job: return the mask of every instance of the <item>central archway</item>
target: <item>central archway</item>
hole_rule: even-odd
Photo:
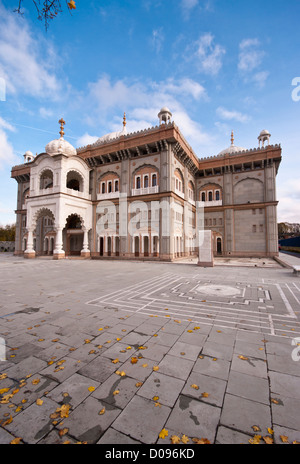
[[[68,216],[66,221],[66,225],[63,231],[63,236],[64,248],[66,256],[80,256],[83,245],[84,232],[83,229],[83,221],[81,217],[75,213]]]

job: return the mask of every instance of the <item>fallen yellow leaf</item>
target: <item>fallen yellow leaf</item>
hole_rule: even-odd
[[[195,384],[193,384],[190,386],[194,389],[198,390],[199,388],[199,386]]]
[[[131,364],[136,364],[138,361],[137,357],[132,357],[131,360]]]
[[[20,444],[21,438],[20,439],[19,437],[14,439],[9,443],[12,444]]]
[[[168,431],[166,429],[162,429],[160,433],[159,434],[159,438],[164,439],[168,436]]]
[[[180,443],[180,439],[179,436],[173,435],[171,437],[171,442],[172,444],[176,444]]]
[[[187,436],[185,435],[183,435],[181,439],[182,443],[186,444],[187,442],[188,444],[189,440]]]
[[[91,386],[88,388],[88,391],[93,392],[95,389],[95,387]]]
[[[43,404],[43,400],[39,399],[37,399],[36,402],[37,405],[41,406]]]
[[[159,366],[153,366],[153,371],[158,371],[159,370]]]
[[[99,415],[103,415],[105,412],[105,408],[104,406],[102,410],[101,408],[101,412],[100,410]]]

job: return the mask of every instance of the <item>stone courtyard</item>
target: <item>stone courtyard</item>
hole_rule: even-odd
[[[37,444],[79,443],[106,444],[194,444],[204,442],[213,444],[286,443],[300,442],[300,280],[290,269],[272,260],[216,260],[214,268],[200,268],[191,260],[172,263],[70,259],[59,261],[43,258],[28,261],[8,253],[0,255],[1,281],[0,330],[0,444],[15,442]]]

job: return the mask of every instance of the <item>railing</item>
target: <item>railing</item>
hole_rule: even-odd
[[[112,192],[108,193],[103,193],[105,194],[99,193],[97,195],[97,200],[103,200],[119,198],[120,196],[120,192]]]
[[[133,197],[134,196],[141,195],[154,194],[159,192],[159,186],[154,186],[152,187],[143,188],[137,189],[132,189],[131,193]]]
[[[222,206],[222,200],[214,200],[212,201],[200,201],[199,204],[200,207],[209,207]]]

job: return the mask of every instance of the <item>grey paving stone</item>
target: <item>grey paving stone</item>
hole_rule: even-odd
[[[221,425],[218,429],[217,435],[216,437],[215,444],[222,444],[224,445],[229,444],[235,445],[248,444],[251,437],[249,435],[241,433],[238,431],[222,426]]]
[[[186,384],[182,391],[182,395],[190,396],[194,398],[213,405],[221,407],[222,406],[227,383],[226,381],[205,375],[197,373],[198,372],[192,372],[186,381]]]
[[[177,341],[173,345],[168,352],[168,354],[173,356],[177,356],[184,359],[188,359],[193,361],[197,361],[196,360],[198,356],[202,349],[195,345],[189,345],[189,344]]]
[[[199,358],[198,359],[193,367],[193,371],[221,379],[226,380],[228,379],[229,372],[230,366],[230,362],[225,360],[225,359],[206,356]]]
[[[155,342],[146,342],[145,345],[141,345],[146,347],[147,348],[143,350],[139,350],[140,354],[148,359],[158,362],[161,361],[170,348],[164,345],[161,345]]]
[[[167,353],[159,364],[159,372],[169,375],[169,376],[184,380],[188,377],[194,365],[194,362],[187,359],[180,358],[176,356],[171,356]]]
[[[122,337],[122,343],[136,347],[144,345],[149,339],[151,337],[148,335],[144,335],[144,334],[134,330],[128,334]]]
[[[261,378],[256,376],[250,375],[235,371],[231,370],[229,375],[227,389],[228,393],[261,403],[268,404],[270,399],[269,384],[268,379]]]
[[[62,359],[55,361],[54,364],[50,365],[46,368],[40,371],[41,375],[46,376],[61,383],[76,372],[83,368],[83,366],[86,364],[80,360],[81,359],[77,360],[67,356]]]
[[[274,430],[274,440],[275,444],[293,444],[293,442],[297,442],[299,445],[300,441],[300,431],[298,430],[294,430],[289,428],[283,427],[276,425],[275,424],[273,428]]]
[[[68,434],[81,442],[86,442],[89,444],[97,443],[101,436],[121,412],[121,410],[99,400],[94,397],[90,396],[70,413],[68,418],[64,419],[62,425],[56,426],[60,429],[65,428],[69,429]],[[105,413],[101,415],[98,413],[105,408]]]
[[[141,444],[142,443],[136,440],[135,440],[116,430],[111,427],[104,433],[104,434],[97,443],[98,444],[103,444],[101,445],[107,444],[112,445],[110,444],[120,445],[124,444],[126,445],[137,444]]]
[[[127,376],[132,378],[136,380],[136,381],[140,381],[144,382],[147,377],[153,372],[153,367],[157,365],[156,361],[143,357],[139,359],[136,364],[132,364],[129,358],[125,363],[121,364],[121,370],[125,371]],[[116,364],[117,369],[120,364]],[[135,357],[137,354],[135,352]]]
[[[299,399],[291,398],[284,395],[272,394],[271,398],[277,402],[272,401],[271,404],[273,419],[274,424],[300,431],[300,417],[299,413],[300,407],[300,403]]]
[[[97,358],[82,367],[79,368],[78,373],[87,377],[95,380],[102,383],[116,370],[116,365],[112,364],[111,360],[107,358],[103,358],[102,356],[98,356]]]
[[[112,405],[121,409],[124,409],[125,407],[138,390],[138,388],[136,385],[137,381],[129,377],[116,374],[112,374],[109,378],[96,389],[92,394],[92,396],[104,402]],[[115,392],[119,392],[116,395]]]
[[[174,334],[166,333],[163,331],[161,330],[154,335],[156,336],[151,337],[150,341],[148,342],[153,342],[164,346],[171,347],[175,343],[179,336],[178,334]]]
[[[51,414],[55,412],[58,406],[52,399],[45,398],[42,405],[40,406],[34,403],[22,412],[16,416],[10,424],[6,426],[6,429],[15,436],[21,438],[26,443],[31,444],[35,444],[53,429],[53,421],[50,417]]]
[[[176,378],[170,378],[169,376],[159,372],[152,372],[152,373],[143,384],[139,390],[137,394],[146,398],[151,399],[164,405],[172,407],[175,403],[185,383],[184,381]]]
[[[288,374],[295,376],[299,378],[300,376],[300,362],[298,361],[294,361],[292,358],[292,350],[296,347],[291,347],[291,352],[290,356],[281,356],[269,354],[267,358],[268,360],[268,368],[269,370],[283,373]]]
[[[92,393],[89,390],[90,387],[97,388],[99,385],[99,383],[92,379],[86,377],[77,373],[75,373],[51,390],[47,395],[47,397],[58,403],[70,404],[71,408],[73,409],[79,405],[83,401]]]
[[[135,355],[136,351],[136,350],[133,346],[123,343],[123,338],[121,342],[117,342],[110,347],[106,349],[106,350],[103,354],[104,358],[108,358],[111,360],[119,359],[121,361],[119,362],[124,362],[131,357]]]
[[[293,398],[300,399],[300,382],[299,378],[288,374],[282,374],[284,373],[269,371],[270,385],[270,389],[271,393],[275,395],[278,394]]]
[[[245,356],[242,352],[238,353],[235,352],[232,359],[231,369],[235,371],[263,378],[267,378],[268,374],[267,373],[267,363],[263,360],[262,360],[248,356]],[[243,358],[238,357],[243,355]]]
[[[271,413],[269,405],[265,405],[254,401],[229,394],[225,395],[224,403],[220,420],[220,424],[240,431],[244,433],[253,434],[253,426],[259,426],[262,435],[266,435],[268,433],[267,429],[272,427],[272,422]]]
[[[1,427],[0,428],[0,444],[10,444],[16,437]]]
[[[8,377],[12,378],[16,380],[20,380],[24,378],[29,374],[33,374],[40,371],[47,366],[46,362],[33,356],[29,356],[29,357],[24,359],[14,366],[7,369],[5,369],[5,373],[9,376]]]
[[[264,360],[266,359],[266,355],[264,343],[258,344],[251,343],[238,340],[237,340],[234,347],[234,353],[239,353],[237,354],[243,353],[243,355],[247,357],[247,356],[259,359],[263,359]]]
[[[220,408],[213,406],[184,395],[180,395],[171,413],[165,426],[167,430],[171,429],[174,430],[176,435],[180,435],[184,434],[189,437],[198,438],[207,438],[212,444],[214,442],[221,412]]]
[[[113,427],[117,430],[143,443],[148,444],[156,443],[158,436],[164,425],[170,413],[171,409],[165,405],[155,406],[155,402],[136,395],[113,423]]]
[[[208,356],[213,358],[224,359],[231,362],[233,350],[233,346],[229,345],[220,344],[214,341],[206,341],[203,346],[201,353],[204,356]]]

